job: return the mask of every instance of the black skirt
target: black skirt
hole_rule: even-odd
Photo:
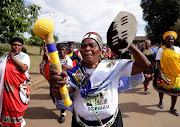
[[[121,113],[119,109],[115,122],[114,120],[114,123],[110,126],[113,127],[123,127],[123,123]],[[97,121],[88,121],[83,118],[79,116],[82,122],[84,122],[86,125],[91,126],[100,126],[99,122]],[[76,120],[75,115],[74,117],[74,113],[73,112],[72,121],[72,125],[71,123],[72,127],[83,127],[80,125],[79,124]],[[109,121],[113,116],[107,118],[103,120],[102,119],[103,124]]]
[[[145,55],[147,58],[151,63],[150,67],[143,72],[145,74],[151,75],[155,73],[156,63],[155,58],[155,54],[151,54],[153,55]],[[153,76],[151,77],[145,77],[145,82],[149,82],[149,81],[153,80]]]

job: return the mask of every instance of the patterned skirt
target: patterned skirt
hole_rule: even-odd
[[[154,79],[153,83],[154,89],[159,92],[160,92],[173,96],[180,96],[180,77],[175,77],[171,75],[167,74],[162,74],[164,75],[163,78],[159,79],[158,80],[157,75],[156,73]]]

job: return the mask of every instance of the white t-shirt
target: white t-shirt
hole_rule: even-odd
[[[161,57],[163,50],[162,46],[160,49],[159,47],[159,49],[156,56],[156,60],[161,60]],[[175,53],[176,51],[179,55],[180,53],[180,48],[176,46],[173,46]]]
[[[30,66],[30,59],[29,55],[23,52],[19,53],[18,55],[14,56],[16,59],[22,63],[27,65],[28,67],[28,69],[25,73],[26,77],[29,78],[28,70],[29,70]]]
[[[115,112],[118,106],[118,87],[120,82],[120,78],[124,76],[132,77],[131,76],[131,74],[133,62],[131,62],[124,66],[123,68],[119,73],[112,81],[108,86],[106,90],[101,93],[100,96],[99,103],[97,112],[100,119],[104,119],[109,117],[113,115]],[[97,121],[97,118],[95,114],[89,98],[82,98],[79,90],[76,90],[74,94],[74,108],[77,113],[78,114],[85,119],[91,121]],[[92,99],[93,106],[96,107],[98,98],[98,96],[94,98],[90,98]],[[92,73],[92,69],[87,69],[88,74],[89,73]]]
[[[60,60],[61,64],[62,64],[73,67],[73,65],[72,61],[70,57],[66,55],[64,59],[59,58],[61,59]]]

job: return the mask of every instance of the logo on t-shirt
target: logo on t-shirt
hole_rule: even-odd
[[[99,111],[100,110],[103,110],[109,108],[109,104],[106,91],[104,91],[100,94],[100,98],[99,95],[95,96],[96,97],[91,97],[91,102],[89,97],[85,98],[81,98],[83,99],[83,105],[86,107],[88,107],[88,111],[94,111],[93,106],[95,109],[95,111],[97,107]],[[98,104],[98,108],[97,106]]]

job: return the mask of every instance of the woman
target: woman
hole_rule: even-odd
[[[67,70],[67,74],[64,70],[61,74],[56,70],[54,68],[50,68],[51,75],[50,77],[50,81],[53,88],[53,93],[55,97],[61,99],[61,96],[59,92],[59,86],[64,86],[67,82],[66,78],[70,78],[70,82],[69,93],[73,98],[73,108],[72,127],[89,126],[104,126],[121,127],[123,126],[121,114],[118,107],[118,87],[123,88],[120,91],[123,91],[123,89],[128,89],[126,86],[122,85],[119,86],[120,78],[124,76],[129,76],[137,74],[145,70],[150,64],[146,57],[132,44],[129,49],[134,55],[135,61],[127,60],[104,60],[100,61],[99,57],[101,53],[103,44],[102,39],[100,35],[94,32],[88,32],[83,38],[80,51],[83,58],[83,60],[75,67],[70,70]],[[130,84],[129,88],[135,87],[135,84]]]
[[[68,47],[66,45],[60,44],[57,49],[58,49],[59,55],[59,57],[61,64],[63,70],[67,70],[72,69],[73,66],[72,61],[68,55],[67,57]]]
[[[154,48],[150,47],[151,43],[151,41],[149,40],[145,40],[145,47],[146,48],[142,49],[143,54],[146,56],[151,63],[151,66],[142,73],[144,73],[145,81],[143,82],[144,86],[144,93],[147,94],[148,94],[148,89],[149,85],[148,87],[150,81],[151,81],[154,75],[156,62],[155,63],[156,52]]]
[[[81,60],[79,56],[74,52],[74,44],[70,42],[68,45],[69,45],[69,50],[67,55],[70,57],[73,62],[73,67],[75,67],[77,63]]]
[[[71,69],[72,69],[73,65],[73,63],[71,59],[70,60],[69,56],[66,55],[68,51],[68,47],[65,45],[61,44],[57,46],[57,49],[59,53],[59,57],[62,68],[62,69],[66,71],[66,70]],[[63,105],[63,101],[61,100],[57,100],[56,98],[56,107],[61,110],[60,117],[59,116],[59,121],[60,123],[64,123],[65,121],[65,115],[66,115],[65,111],[66,107]]]
[[[177,100],[177,96],[179,96],[180,94],[180,88],[179,90],[180,84],[180,69],[179,60],[180,48],[174,46],[174,42],[177,38],[177,33],[173,31],[168,31],[164,33],[163,37],[164,41],[165,39],[166,45],[164,45],[158,50],[156,58],[157,62],[158,72],[155,79],[153,84],[156,91],[157,90],[159,93],[159,102],[158,107],[162,109],[164,108],[163,101],[162,103],[163,99],[164,93],[170,95],[171,97],[171,103],[170,112],[176,116],[179,116],[179,114],[175,108],[174,109]]]
[[[45,78],[49,81],[49,73],[50,75],[49,69],[51,64],[49,55],[48,54],[47,48],[45,42],[44,45],[44,49],[43,47],[44,54],[43,55],[43,59],[40,64],[40,72],[44,77]]]
[[[1,74],[0,78],[1,84],[0,83],[1,88],[0,91],[1,91],[0,95],[2,107],[1,106],[2,112],[0,109],[1,115],[0,122],[1,120],[3,126],[20,127],[25,126],[25,122],[23,118],[24,115],[29,103],[30,95],[30,78],[27,72],[30,66],[30,59],[28,55],[22,52],[23,44],[24,43],[22,39],[18,37],[16,37],[11,40],[10,45],[11,43],[11,52],[7,52],[2,58],[1,56],[0,64],[1,68],[0,69],[0,74]],[[3,102],[2,99],[2,94],[3,96]]]

